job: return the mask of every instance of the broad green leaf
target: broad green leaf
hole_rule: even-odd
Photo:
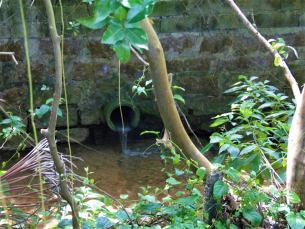
[[[214,185],[213,194],[216,199],[218,199],[225,195],[226,195],[229,190],[229,186],[222,181],[223,180],[218,180]]]
[[[126,19],[127,14],[127,10],[123,7],[121,6],[120,5],[114,13],[114,16],[115,20],[122,22]]]
[[[64,219],[60,222],[59,222],[58,226],[57,224],[58,228],[63,228],[63,229],[67,226],[72,226],[72,220],[70,219]]]
[[[125,36],[127,40],[129,40],[131,44],[135,47],[139,49],[144,49],[148,50],[148,38],[146,32],[141,28],[126,28],[125,32]]]
[[[11,119],[6,119],[2,120],[0,124],[7,124],[11,123]]]
[[[203,167],[201,167],[197,169],[196,174],[199,178],[201,180],[204,176],[206,173],[206,169]]]
[[[116,42],[124,39],[125,35],[124,31],[121,25],[116,23],[111,23],[108,27],[103,36],[101,43],[104,44],[110,44],[114,45]]]
[[[124,7],[131,8],[135,6],[135,5],[139,5],[141,4],[141,0],[119,0],[119,1]]]
[[[206,145],[200,152],[203,154],[209,150],[214,144],[212,143],[210,143]]]
[[[225,140],[225,138],[221,136],[215,135],[211,136],[210,137],[210,143],[217,143],[222,140]]]
[[[125,63],[126,62],[129,60],[130,56],[130,46],[128,41],[126,40],[122,40],[124,41],[119,41],[114,45],[113,49],[116,53],[118,57],[121,61]]]
[[[233,159],[237,157],[240,151],[239,148],[233,145],[230,145],[227,149],[227,150],[230,154],[230,155],[232,158]]]
[[[173,164],[178,164],[180,161],[180,154],[176,154],[173,160]]]
[[[121,194],[120,197],[122,199],[127,199],[129,195],[127,194]]]
[[[118,220],[121,222],[125,222],[124,221],[129,218],[125,211],[124,210],[120,210],[115,213],[115,217],[119,219]]]
[[[176,99],[180,101],[185,104],[185,100],[183,99],[181,95],[176,94],[172,97],[174,97],[174,99]]]
[[[215,127],[220,125],[229,121],[228,118],[219,118],[215,120],[213,124],[210,125],[210,127]]]
[[[181,87],[177,86],[172,86],[173,91],[175,89],[179,89],[185,91],[185,89]]]
[[[97,0],[83,0],[83,2],[92,2]]]
[[[271,114],[265,117],[265,119],[272,118],[285,114],[287,114],[287,111],[279,111],[279,112]]]
[[[58,116],[62,117],[62,112],[60,108],[58,108],[57,113]]]
[[[139,210],[141,210],[145,212],[154,212],[160,208],[161,207],[161,203],[153,203],[151,202],[147,204],[142,204],[139,206]]]
[[[168,184],[175,185],[182,183],[178,181],[174,178],[172,177],[168,178],[166,181]]]
[[[290,191],[288,195],[288,197],[291,203],[295,203],[293,204],[300,203],[301,202],[300,198],[298,196],[294,191]]]
[[[150,1],[142,1],[141,4],[138,4],[133,7],[128,11],[126,21],[127,19],[127,23],[132,23],[139,22],[146,18],[151,13],[153,9],[153,5],[155,4],[155,1]]]
[[[229,93],[237,91],[242,89],[243,88],[249,86],[247,85],[244,85],[240,86],[234,87],[230,89],[229,89],[222,93]]]
[[[243,215],[247,220],[251,221],[254,227],[258,226],[261,222],[262,218],[260,214],[253,208],[249,209],[243,210]]]
[[[273,102],[268,102],[266,103],[265,103],[258,107],[257,109],[262,109],[268,107],[273,107],[275,103]]]
[[[225,158],[226,156],[226,154],[221,154],[221,155],[214,157],[213,158],[211,162],[214,164],[221,164]]]
[[[189,196],[182,198],[181,198],[173,202],[177,202],[175,203],[182,205],[184,207],[189,207],[187,206],[191,205],[198,200],[199,197],[197,195],[195,196]]]
[[[180,169],[175,168],[175,174],[178,176],[182,175],[183,173],[184,175],[184,171],[182,170],[178,170]]]
[[[253,151],[253,150],[257,148],[258,147],[254,144],[250,145],[246,147],[241,151],[240,155],[248,154],[248,153]]]
[[[305,221],[303,216],[299,213],[289,212],[286,216],[287,222],[288,220],[289,226],[293,229],[300,229],[305,227]]]
[[[240,112],[242,113],[243,117],[247,119],[253,114],[252,110],[245,107],[240,107]]]
[[[230,147],[230,144],[224,144],[220,147],[219,152],[219,154],[226,150],[227,150],[228,147]]]
[[[115,1],[111,1],[110,3],[110,7],[111,13],[114,13],[121,5],[119,2]]]
[[[228,169],[224,171],[225,173],[226,174],[233,180],[238,183],[240,179],[240,178],[239,174],[237,170],[231,167],[231,168]]]
[[[35,113],[39,119],[45,114],[49,111],[50,107],[46,105],[42,105],[41,107],[37,109],[36,107],[35,112]]]
[[[80,18],[76,20],[76,21],[85,26],[91,29],[99,29],[106,25],[109,21],[106,17],[105,19],[101,21],[97,21],[94,17],[95,16],[90,16],[88,17]]]
[[[274,60],[274,64],[275,66],[279,66],[281,61],[281,57],[276,57]]]
[[[111,0],[96,0],[96,3],[94,9],[94,18],[96,21],[97,22],[103,21],[104,19],[108,17],[111,12],[111,9],[110,4]]]

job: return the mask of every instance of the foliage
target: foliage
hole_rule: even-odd
[[[101,43],[104,44],[110,44],[112,49],[115,51],[119,59],[123,62],[127,62],[130,57],[130,45],[134,46],[141,54],[144,49],[148,50],[148,38],[146,32],[141,27],[139,22],[147,17],[152,12],[155,1],[149,0],[142,1],[140,0],[121,0],[117,1],[107,0],[96,0],[94,7],[94,14],[88,17],[77,19],[77,22],[91,29],[99,29],[107,25],[108,26],[102,38]],[[83,2],[94,2],[91,0],[86,0]]]
[[[297,58],[298,58],[298,54],[295,48],[291,47],[292,46],[287,46],[283,38],[278,38],[277,41],[275,39],[271,39],[267,41],[271,43],[273,49],[278,51],[280,55],[281,55],[283,59],[287,59],[288,57],[288,52],[285,50],[284,50],[286,47],[292,50]],[[274,61],[275,66],[279,66],[281,61],[281,57],[276,57]]]
[[[219,143],[219,156],[214,159],[221,163],[227,154],[228,166],[240,170],[250,169],[258,174],[259,181],[263,183],[264,179],[262,173],[268,181],[274,176],[274,169],[284,168],[277,178],[285,182],[285,176],[286,158],[288,135],[295,108],[294,103],[285,101],[289,97],[281,93],[275,93],[278,89],[273,86],[268,85],[269,81],[259,82],[255,82],[256,77],[252,76],[249,80],[244,76],[239,76],[240,82],[236,83],[228,90],[223,93],[230,93],[234,92],[238,94],[237,98],[231,102],[231,112],[217,116],[211,127],[220,126],[221,132],[212,134],[210,142],[212,144]]]

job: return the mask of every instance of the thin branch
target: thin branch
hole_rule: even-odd
[[[226,0],[228,3],[232,8],[238,15],[242,21],[252,34],[273,54],[274,58],[280,57],[280,64],[279,66],[283,69],[285,76],[289,82],[291,86],[296,101],[298,104],[299,98],[300,100],[301,93],[297,83],[290,70],[286,63],[281,57],[277,50],[273,49],[271,44],[262,36],[256,28],[251,24],[247,18],[233,0]]]
[[[134,49],[130,44],[130,48],[131,50],[142,63],[147,67],[149,67],[149,63],[146,62]]]
[[[11,55],[12,58],[16,65],[18,65],[17,59],[16,61],[14,54],[16,53],[12,52],[0,52],[0,55]]]

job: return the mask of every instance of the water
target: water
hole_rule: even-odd
[[[127,144],[127,137],[128,133],[131,129],[128,121],[127,121],[125,122],[124,123],[124,127],[123,129],[122,125],[123,127],[122,122],[114,122],[115,125],[119,134],[120,139],[122,148],[122,152],[124,153],[128,153]]]

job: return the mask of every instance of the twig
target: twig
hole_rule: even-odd
[[[131,45],[130,44],[130,48],[131,50],[142,63],[147,67],[149,67],[149,63],[148,63],[135,51]]]
[[[279,66],[283,69],[285,76],[289,82],[291,86],[296,101],[298,104],[299,98],[300,100],[301,93],[297,83],[290,70],[286,63],[282,58],[278,52],[277,50],[273,49],[272,45],[269,43],[249,21],[240,9],[235,3],[233,0],[226,0],[231,7],[238,15],[244,24],[249,30],[258,40],[260,42],[273,54],[274,58],[280,57],[280,62]]]
[[[16,65],[18,65],[17,59],[16,61],[14,54],[16,53],[12,52],[0,52],[0,55],[11,55],[12,58]]]

